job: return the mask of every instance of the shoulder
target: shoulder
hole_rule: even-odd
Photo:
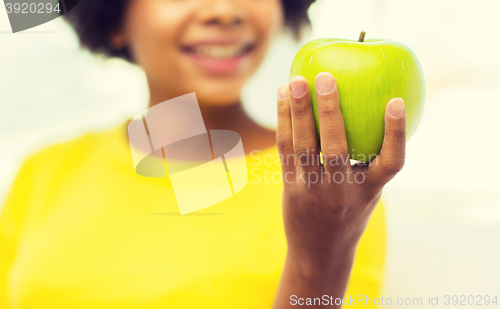
[[[88,173],[100,173],[99,169],[91,169],[107,155],[112,152],[109,150],[117,144],[116,140],[125,135],[122,131],[123,125],[109,129],[88,131],[64,140],[60,140],[31,153],[23,160],[0,205],[0,239],[2,236],[14,237],[18,232],[22,222],[26,220],[27,216],[41,210],[45,211],[50,202],[57,194],[66,192],[69,184],[79,186],[79,179],[85,179]]]
[[[28,205],[41,204],[45,197],[50,196],[57,187],[64,186],[71,177],[80,177],[83,171],[97,159],[101,158],[103,153],[109,152],[107,148],[108,143],[102,142],[110,138],[113,132],[119,132],[115,129],[100,130],[88,131],[64,140],[60,140],[33,152],[24,158],[8,188],[0,209],[3,213],[11,211],[18,212],[22,212],[27,209]]]
[[[63,164],[67,161],[77,162],[89,155],[95,145],[99,140],[99,135],[104,133],[92,132],[86,132],[70,139],[50,144],[32,153],[26,157],[22,165],[22,169],[35,170],[40,172],[53,170],[57,166]]]
[[[107,144],[105,141],[109,139],[113,133],[117,131],[117,127],[114,128],[88,131],[64,140],[60,140],[31,153],[24,159],[16,178],[23,178],[23,181],[18,181],[23,183],[31,181],[39,181],[39,183],[48,182],[55,177],[61,176],[68,173],[89,161],[102,156],[102,154],[107,152],[106,148]]]

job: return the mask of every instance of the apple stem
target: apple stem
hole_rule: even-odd
[[[367,32],[361,31],[358,42],[364,42],[364,38],[366,33]]]

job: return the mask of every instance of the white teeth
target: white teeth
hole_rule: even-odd
[[[231,58],[239,55],[245,50],[245,46],[241,44],[233,44],[229,45],[206,45],[193,47],[196,54],[208,57],[220,59],[225,58]]]

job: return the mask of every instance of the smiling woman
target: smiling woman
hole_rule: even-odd
[[[379,200],[383,186],[402,166],[404,155],[404,139],[398,139],[391,133],[404,131],[404,103],[400,100],[392,100],[385,115],[387,145],[375,166],[330,165],[326,160],[324,166],[303,164],[303,154],[318,155],[318,144],[308,87],[304,77],[296,76],[280,87],[277,96],[279,123],[277,132],[261,127],[247,115],[240,102],[242,88],[260,65],[273,38],[286,26],[297,35],[308,22],[307,9],[313,0],[137,0],[119,1],[85,0],[66,16],[77,31],[83,45],[93,51],[127,59],[143,69],[148,82],[151,107],[173,98],[195,91],[206,130],[232,130],[240,135],[247,165],[261,181],[251,182],[232,197],[205,209],[181,216],[170,178],[141,177],[134,169],[130,149],[138,146],[127,143],[127,129],[130,119],[108,131],[93,132],[67,142],[51,146],[29,157],[24,163],[8,195],[0,216],[0,308],[7,308],[233,308],[285,308],[293,306],[289,296],[316,298],[323,296],[365,295],[374,299],[380,294],[385,247],[385,218]],[[323,151],[332,157],[338,152],[345,154],[347,145],[336,82],[331,74],[321,73],[315,79]],[[191,118],[179,112],[169,110],[169,120],[160,113],[156,130],[177,136],[181,124],[191,125]],[[303,183],[303,179],[343,174],[348,178],[357,173],[367,174],[366,181],[358,183],[352,181]],[[281,156],[292,160],[269,165],[265,158]],[[285,182],[277,177],[265,182],[267,175],[290,175]],[[187,154],[178,159],[181,163],[192,164],[192,157]]]
[[[276,0],[238,1],[238,8],[230,1],[162,1],[158,0],[138,1],[107,1],[89,0],[83,2],[65,17],[75,28],[83,45],[93,51],[124,58],[140,65],[146,72],[150,87],[154,87],[163,94],[151,101],[158,103],[165,100],[168,85],[168,97],[173,97],[196,91],[198,99],[216,104],[239,101],[239,91],[249,78],[256,70],[266,54],[271,41],[278,33],[283,23],[298,37],[303,26],[309,24],[307,9],[314,0],[294,0],[280,1]]]
[[[74,27],[78,34],[83,45],[92,51],[105,53],[110,56],[116,56],[131,60],[130,52],[126,45],[121,48],[113,47],[110,41],[110,34],[113,33],[123,25],[123,17],[128,1],[116,0],[103,1],[93,0],[88,0],[78,5],[78,9],[65,16],[65,17]],[[285,25],[294,33],[295,37],[299,37],[303,26],[311,24],[307,14],[307,9],[316,0],[282,0],[283,10]],[[274,1],[263,1],[266,2],[276,2]],[[189,1],[193,3],[198,1]]]

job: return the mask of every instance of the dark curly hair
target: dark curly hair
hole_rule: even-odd
[[[110,45],[109,40],[110,34],[119,27],[127,4],[127,0],[83,0],[73,9],[63,16],[73,27],[76,31],[80,39],[81,44],[92,52],[101,53],[113,57],[119,57],[133,62],[130,52],[126,47],[120,50],[115,49]],[[300,38],[302,27],[310,25],[310,21],[307,14],[308,7],[317,0],[281,0],[284,8],[285,25],[293,34],[296,39]]]

